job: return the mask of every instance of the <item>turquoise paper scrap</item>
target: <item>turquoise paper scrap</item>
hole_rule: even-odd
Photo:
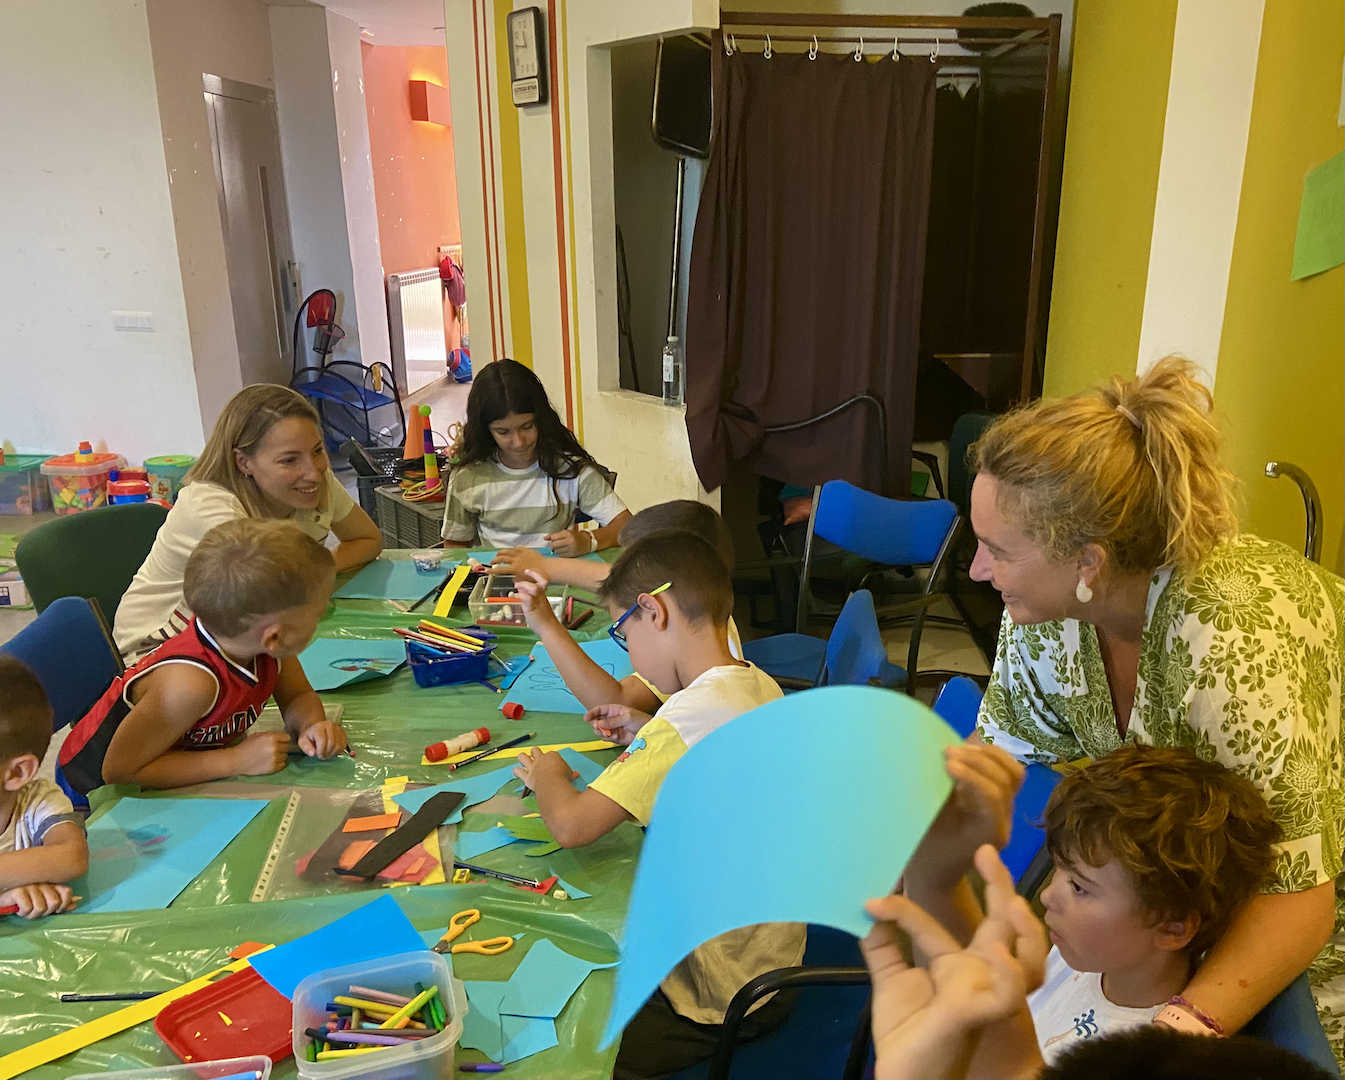
[[[378,558],[364,567],[355,577],[332,594],[336,599],[419,600],[433,588],[447,579],[448,570],[444,565],[433,571],[419,571],[412,560],[397,560]]]
[[[521,704],[528,710],[544,712],[585,713],[586,709],[566,687],[564,681],[543,645],[539,642],[532,650],[533,663],[523,670],[509,691],[508,700]],[[634,673],[628,654],[607,636],[599,640],[581,643],[581,648],[601,667],[619,681]]]
[[[556,886],[564,891],[570,900],[576,900],[590,898],[592,894],[576,886],[557,875]],[[553,868],[552,873],[555,872]]]
[[[319,692],[333,690],[353,683],[386,676],[406,662],[404,643],[400,640],[333,638],[317,638],[299,655],[299,661],[313,689]]]
[[[71,884],[74,893],[86,898],[78,910],[84,914],[165,908],[210,864],[266,805],[268,801],[201,798],[123,798],[88,826],[89,868],[85,876]]]
[[[251,965],[271,986],[286,997],[292,997],[299,982],[311,974],[331,968],[423,950],[426,944],[391,895],[384,895],[319,929],[250,958]]]
[[[578,791],[582,791],[605,770],[606,766],[595,762],[584,754],[569,747],[558,751],[564,760],[570,765],[572,770],[580,774],[578,779],[572,782]]]
[[[616,962],[603,964],[583,960],[559,948],[549,938],[540,938],[533,944],[508,981],[507,988],[498,1008],[501,1015],[554,1018],[559,1015],[575,992],[592,971],[616,966]]]
[[[503,827],[495,826],[482,831],[474,832],[464,832],[459,830],[454,847],[454,855],[460,861],[470,861],[480,855],[516,842],[518,838]]]
[[[766,922],[817,923],[864,937],[872,923],[863,906],[866,900],[888,894],[953,788],[944,765],[944,750],[962,740],[928,708],[908,696],[876,688],[839,686],[803,691],[766,704],[723,725],[690,748],[665,778],[655,803],[632,890],[613,1005],[600,1046],[609,1046],[680,959],[712,938],[741,927]],[[782,876],[779,868],[797,863],[800,851],[807,853],[808,873]]]
[[[554,1021],[550,1019],[513,1016],[501,1016],[498,1005],[509,984],[495,981],[464,981],[469,1003],[460,1046],[479,1050],[494,1062],[507,1064],[558,1045]]]
[[[403,808],[414,813],[435,794],[442,791],[462,792],[466,796],[443,824],[455,824],[461,821],[463,811],[473,805],[486,801],[497,793],[502,786],[511,781],[518,782],[512,771],[516,765],[512,764],[469,778],[405,792],[394,797],[393,801]]]

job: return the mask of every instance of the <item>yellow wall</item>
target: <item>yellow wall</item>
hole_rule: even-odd
[[[1177,0],[1078,0],[1075,14],[1073,55],[1061,204],[1052,292],[1044,391],[1047,396],[1067,396],[1115,373],[1134,373],[1139,342],[1166,110]]]
[[[1304,173],[1343,150],[1342,129],[1335,124],[1340,98],[1340,65],[1345,46],[1345,11],[1338,0],[1271,0],[1265,8],[1252,115],[1215,388],[1216,410],[1222,418],[1229,462],[1243,482],[1248,530],[1300,547],[1303,537],[1303,508],[1293,482],[1264,478],[1264,463],[1277,458],[1302,466],[1313,478],[1325,503],[1322,564],[1343,572],[1342,521],[1345,517],[1345,356],[1345,268],[1340,267],[1298,282],[1289,278]]]

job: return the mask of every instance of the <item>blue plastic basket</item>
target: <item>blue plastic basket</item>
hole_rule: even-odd
[[[486,679],[489,672],[489,657],[494,650],[494,646],[488,646],[477,653],[446,655],[409,640],[406,644],[407,659],[417,686],[425,688]]]

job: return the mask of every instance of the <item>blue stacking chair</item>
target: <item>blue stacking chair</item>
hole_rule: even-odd
[[[96,599],[66,596],[52,601],[38,617],[0,649],[26,664],[38,678],[53,709],[53,732],[80,719],[97,701],[124,668]]]
[[[805,632],[816,615],[835,615],[813,595],[809,577],[824,542],[877,564],[874,574],[896,567],[928,567],[926,575],[912,595],[876,613],[883,619],[912,617],[913,622],[906,667],[894,666],[894,683],[910,691],[917,669],[920,641],[926,610],[944,594],[938,591],[946,557],[962,522],[954,505],[946,500],[893,500],[871,493],[838,479],[816,488],[802,560],[795,632],[773,636],[744,644],[744,657],[774,677],[816,684],[825,663],[828,643]]]
[[[800,690],[825,685],[879,685],[894,689],[905,682],[905,670],[889,662],[876,615],[872,595],[868,590],[857,590],[847,600],[826,642],[801,634],[805,641],[817,643],[822,649],[819,668],[810,678],[799,679],[778,675],[774,676],[785,691]]]
[[[1044,831],[1041,822],[1046,803],[1062,776],[1056,770],[1034,763],[1027,766],[1024,782],[1015,800],[1013,824],[1009,841],[1000,856],[1014,878],[1020,895],[1032,897],[1040,887],[1051,867],[1051,861],[1044,845]],[[971,678],[960,676],[947,681],[932,707],[961,737],[966,738],[974,731],[983,693]]]

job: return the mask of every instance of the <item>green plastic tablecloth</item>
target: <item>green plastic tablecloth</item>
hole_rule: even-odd
[[[0,919],[0,1056],[122,1007],[119,1003],[60,1004],[58,993],[165,990],[222,966],[228,950],[246,940],[280,943],[315,929],[371,899],[369,892],[250,903],[249,898],[288,801],[283,794],[272,802],[166,910],[87,916],[61,915],[30,923],[14,918]],[[377,787],[388,777],[406,775],[414,782],[442,783],[455,773],[418,764],[425,745],[485,723],[497,740],[533,730],[536,743],[592,740],[592,731],[579,716],[528,712],[520,722],[506,721],[497,710],[504,699],[475,684],[421,689],[405,666],[393,675],[322,695],[346,708],[343,722],[357,756],[323,762],[297,758],[281,773],[245,779],[259,785],[360,789]],[[597,961],[615,960],[643,833],[628,823],[593,845],[535,860],[507,847],[478,857],[483,865],[532,877],[545,877],[543,863],[562,876],[578,878],[594,894],[587,900],[557,901],[499,883],[398,887],[392,893],[418,930],[442,927],[453,913],[473,906],[484,911],[476,936],[526,932],[521,945],[544,935],[578,956]],[[616,1050],[596,1050],[612,996],[614,970],[592,973],[557,1020],[558,1047],[508,1065],[502,1077],[608,1077]],[[86,1072],[178,1063],[146,1023],[30,1072],[27,1076],[60,1077]],[[319,637],[392,637],[389,627],[413,625],[424,612],[405,614],[380,601],[336,601],[319,627]],[[451,958],[457,978],[506,980],[527,951],[518,947],[495,958],[463,953]],[[501,632],[501,654],[528,652],[536,638],[525,630]],[[607,614],[599,609],[581,640],[605,634]],[[273,1076],[296,1076],[293,1058],[277,1064]],[[501,767],[496,760],[468,766],[462,776]],[[459,1051],[458,1060],[484,1060],[477,1051]]]

